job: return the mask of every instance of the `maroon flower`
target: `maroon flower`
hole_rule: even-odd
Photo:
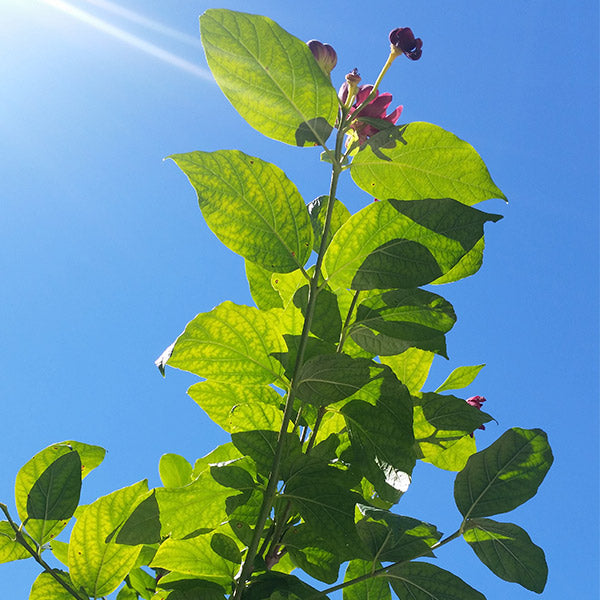
[[[379,94],[377,91],[375,97],[364,107],[360,111],[360,117],[387,120],[390,124],[395,125],[403,110],[403,106],[399,106],[390,114],[386,115],[387,110],[391,103],[392,99],[392,95],[388,93]],[[363,144],[368,138],[381,130],[377,126],[366,123],[359,120],[354,120],[351,126],[356,133],[359,143]],[[372,92],[373,85],[362,85],[359,89],[352,107],[350,109],[350,115],[354,112],[359,105],[363,103]],[[340,101],[345,102],[347,95],[347,87],[342,86],[340,90]]]
[[[481,410],[482,405],[485,401],[486,403],[486,398],[481,396],[475,396],[471,397],[466,400],[467,404],[468,404],[480,410]],[[481,425],[478,429],[485,430],[485,426]],[[473,437],[473,434],[471,433],[471,437]]]
[[[337,63],[337,55],[334,49],[331,45],[323,43],[317,40],[309,40],[307,44],[317,62],[325,75],[329,76],[331,72]]]
[[[411,29],[407,27],[408,28],[395,28],[389,35],[392,51],[398,53],[402,53],[412,60],[419,60],[422,54],[422,47],[423,43],[420,38],[415,38]]]

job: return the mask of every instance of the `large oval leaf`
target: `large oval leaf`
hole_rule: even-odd
[[[277,332],[277,328],[268,316],[254,308],[225,301],[210,312],[198,314],[186,327],[173,346],[168,348],[157,361],[159,367],[166,364],[216,381],[243,384],[269,384],[278,379],[282,371],[281,365],[270,355],[274,352],[282,352],[286,349],[284,340]]]
[[[277,23],[266,17],[221,9],[210,9],[200,17],[201,36],[209,67],[223,92],[243,118],[253,127],[264,135],[291,145],[324,144],[331,132],[338,111],[338,98],[335,90],[320,68],[306,44],[280,27]]]
[[[296,187],[285,175],[283,171],[274,165],[236,150],[223,150],[215,152],[194,152],[170,156],[186,175],[197,193],[200,208],[209,227],[226,246],[238,254],[272,272],[289,272],[304,266],[312,251],[313,241],[313,230],[305,204]]]
[[[471,145],[449,132],[433,124],[422,122],[414,122],[391,131],[385,130],[372,137],[367,145],[357,154],[352,163],[352,177],[357,185],[366,192],[380,199],[415,200],[427,198],[453,198],[468,206],[490,198],[507,199],[493,182],[483,161]]]
[[[484,517],[510,511],[528,500],[535,495],[553,461],[553,457],[545,432],[539,429],[527,429],[513,428],[506,432],[488,448],[470,457],[465,468],[456,477],[454,489],[455,500],[458,508],[465,518],[472,517]]]

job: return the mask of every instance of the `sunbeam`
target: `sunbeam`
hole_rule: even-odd
[[[128,44],[162,61],[203,79],[207,81],[214,81],[209,71],[158,46],[124,30],[69,3],[64,0],[39,0],[45,4],[83,22]]]

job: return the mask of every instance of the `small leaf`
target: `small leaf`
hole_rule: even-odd
[[[339,340],[342,327],[342,321],[337,296],[325,288],[319,291],[315,303],[310,332],[319,338],[336,344]],[[305,318],[308,304],[309,286],[305,285],[297,290],[293,299],[294,305],[301,309],[303,315]]]
[[[223,92],[243,118],[253,127],[266,136],[292,145],[323,144],[329,136],[338,111],[338,101],[336,92],[316,61],[307,45],[281,28],[278,24],[266,17],[221,9],[210,9],[200,17],[201,36],[209,67]]]
[[[0,563],[4,563],[31,557],[31,555],[22,545],[17,542],[15,533],[8,521],[0,521]]]
[[[237,544],[232,538],[226,535],[217,532],[212,535],[210,541],[210,545],[213,551],[224,559],[236,564],[241,564],[242,556]]]
[[[88,506],[73,527],[69,544],[68,562],[71,578],[76,589],[83,588],[88,595],[94,597],[106,596],[115,590],[133,567],[142,547],[117,544],[113,541],[107,543],[107,539],[129,515],[131,508],[148,490],[147,481],[145,480],[100,498]]]
[[[401,600],[485,600],[485,596],[471,587],[458,577],[432,564],[421,562],[408,562],[389,569],[386,575],[394,591]]]
[[[548,570],[543,550],[534,544],[527,533],[518,526],[508,523],[502,523],[488,519],[473,519],[468,521],[463,536],[479,558],[497,576],[509,582],[515,582],[532,591],[542,593],[547,580]]]
[[[221,150],[214,152],[195,152],[174,155],[170,157],[186,175],[197,193],[200,208],[209,227],[226,246],[246,259],[272,272],[289,272],[304,266],[312,251],[313,231],[305,204],[296,187],[279,168],[258,158],[249,156],[236,150]]]
[[[370,295],[357,307],[356,319],[350,331],[355,342],[368,351],[378,355],[394,355],[399,354],[412,347],[434,352],[447,358],[445,335],[454,325],[456,318],[452,305],[440,296],[421,289],[393,290]]]
[[[191,482],[192,468],[191,464],[182,456],[172,453],[161,455],[159,463],[159,475],[165,488],[172,488],[183,487]]]
[[[427,379],[433,361],[434,353],[413,347],[406,350],[400,354],[395,356],[387,356],[381,357],[381,362],[390,367],[400,382],[404,384],[412,394],[416,394],[421,390]]]
[[[281,368],[277,361],[270,356],[271,352],[284,351],[284,340],[275,332],[269,317],[256,309],[226,301],[211,311],[197,315],[186,327],[185,331],[178,337],[168,362],[170,366],[191,372],[215,381],[257,385],[271,383],[279,377]]]
[[[369,194],[381,199],[395,198],[405,200],[416,200],[426,198],[453,198],[469,206],[491,198],[507,199],[493,182],[484,163],[472,146],[440,127],[424,122],[416,122],[402,126],[402,136],[404,143],[390,143],[390,131],[384,131],[372,137],[369,142],[355,157],[352,163],[352,178],[358,186]]]
[[[451,374],[446,379],[434,392],[439,393],[443,391],[461,389],[465,388],[473,382],[485,364],[459,367],[453,370]]]
[[[458,508],[465,518],[485,517],[509,511],[524,503],[535,495],[553,461],[553,457],[545,432],[539,429],[527,429],[513,428],[506,432],[489,447],[470,457],[465,468],[456,477],[454,489],[455,500]]]
[[[272,308],[282,308],[283,306],[280,296],[271,284],[271,280],[272,272],[250,261],[246,260],[245,265],[246,276],[248,281],[251,294],[256,306],[261,310],[268,310]]]
[[[161,524],[158,504],[156,498],[155,491],[152,491],[151,495],[140,502],[129,516],[115,538],[116,544],[123,544],[134,546],[141,544],[153,544],[161,542]]]
[[[322,238],[322,234],[325,222],[329,196],[319,196],[307,205],[314,234],[314,239],[313,250],[319,253]],[[326,249],[337,230],[347,221],[351,214],[342,202],[337,199],[335,199],[330,225],[329,233],[327,237]]]
[[[56,559],[63,563],[68,568],[68,543],[63,542],[58,540],[52,540],[50,546],[52,553]]]
[[[73,596],[59,583],[55,579],[51,574],[43,572],[39,575],[34,582],[29,595],[29,600],[73,600]],[[69,585],[73,588],[74,587],[69,577],[68,573],[56,570],[54,572]]]
[[[152,597],[156,589],[156,580],[147,572],[140,568],[135,568],[128,575],[129,584],[138,595],[144,600],[152,600]],[[135,600],[137,600],[136,596]]]
[[[370,578],[364,581],[359,582],[343,589],[343,600],[391,600],[391,595],[390,586],[388,582],[385,578],[379,577],[377,578]],[[356,559],[349,562],[344,578],[344,582],[369,574],[382,567],[379,561],[368,561]]]

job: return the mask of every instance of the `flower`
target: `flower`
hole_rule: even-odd
[[[481,396],[475,396],[468,398],[466,401],[469,405],[481,410],[482,405],[485,401],[486,403],[486,398]],[[481,425],[478,429],[485,430],[485,426]],[[473,433],[470,433],[471,437],[473,437]]]
[[[411,29],[407,27],[405,28],[397,28],[390,32],[389,37],[391,45],[391,52],[397,55],[402,53],[412,60],[419,60],[422,54],[422,47],[423,43],[420,38],[415,38]]]
[[[354,131],[360,144],[362,144],[371,136],[380,131],[380,127],[359,120],[364,117],[375,119],[381,119],[389,122],[390,124],[395,125],[403,110],[403,106],[399,106],[390,114],[386,116],[386,112],[392,100],[392,95],[388,93],[379,94],[379,92],[375,92],[375,97],[365,106],[360,110],[359,119],[353,121],[351,127]],[[351,115],[369,96],[373,89],[373,85],[364,85],[359,87],[355,100],[349,111]],[[340,90],[340,100],[344,103],[347,97],[348,89],[343,86]]]
[[[307,44],[315,59],[326,76],[329,76],[331,72],[337,63],[337,55],[333,47],[328,44],[324,44],[317,40],[309,40]]]

